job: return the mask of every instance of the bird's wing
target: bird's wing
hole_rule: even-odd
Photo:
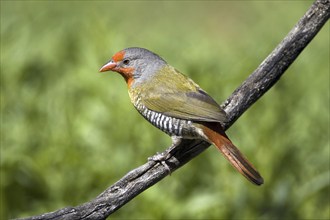
[[[168,116],[195,121],[218,122],[222,122],[226,121],[226,114],[212,97],[211,97],[190,79],[179,72],[172,67],[167,66],[159,73],[155,79],[148,83],[149,85],[143,93],[144,94],[141,100],[145,106],[151,110],[162,113]]]

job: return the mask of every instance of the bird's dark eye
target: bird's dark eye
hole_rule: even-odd
[[[127,59],[123,61],[124,66],[125,65],[127,65],[131,62]]]

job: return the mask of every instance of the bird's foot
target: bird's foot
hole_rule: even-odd
[[[152,161],[161,163],[165,168],[168,172],[170,174],[171,174],[171,170],[167,163],[166,164],[166,160],[168,160],[171,156],[172,155],[168,152],[167,151],[160,153],[158,152],[154,155],[148,158],[148,161]]]
[[[171,156],[171,154],[167,151],[163,152],[160,153],[158,152],[154,155],[148,158],[148,161],[151,161],[160,162],[168,160]]]
[[[171,170],[167,163],[165,162],[173,163],[178,166],[179,162],[175,157],[172,157],[177,149],[177,147],[181,142],[181,138],[177,137],[173,136],[175,137],[172,137],[172,144],[166,151],[161,153],[157,152],[157,154],[153,156],[148,158],[148,161],[152,161],[159,162],[164,166],[167,171],[171,174]],[[170,157],[172,159],[169,161]]]

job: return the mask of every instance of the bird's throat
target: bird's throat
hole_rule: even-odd
[[[130,88],[134,80],[133,74],[134,68],[119,68],[115,71],[121,74],[124,78],[129,88]]]

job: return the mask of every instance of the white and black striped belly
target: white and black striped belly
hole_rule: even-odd
[[[135,107],[141,115],[156,127],[163,131],[171,136],[191,137],[194,136],[194,129],[191,125],[192,121],[170,117],[158,112],[153,111],[149,109],[143,105],[139,104],[138,103]]]

